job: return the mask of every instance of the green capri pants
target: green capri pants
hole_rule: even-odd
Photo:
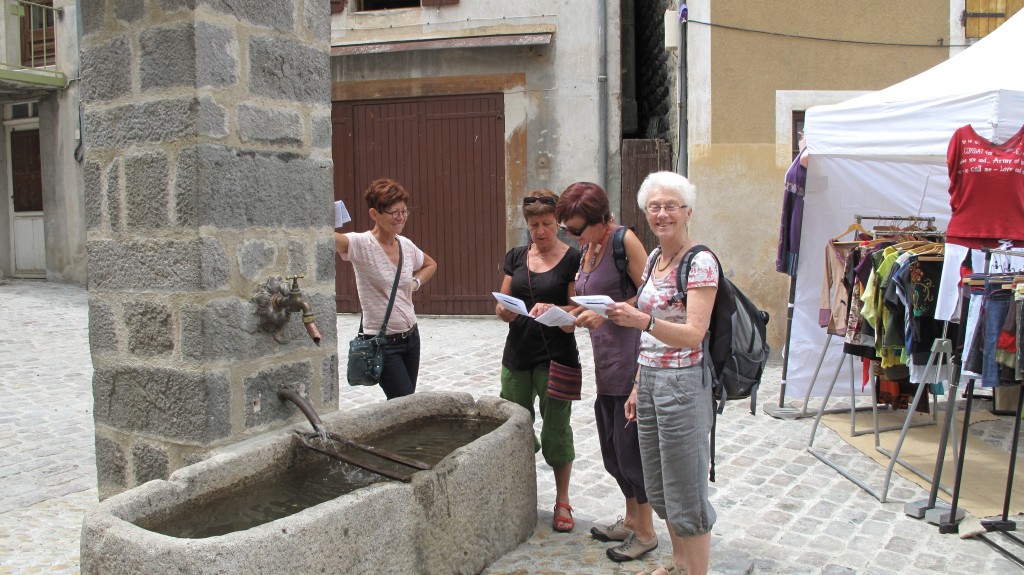
[[[547,366],[543,365],[530,370],[511,370],[503,366],[501,373],[501,398],[522,406],[528,410],[533,421],[535,421],[534,398],[539,398],[540,413],[542,418],[542,425],[539,446],[535,435],[535,451],[541,451],[546,463],[554,469],[561,467],[572,462],[575,457],[572,429],[570,423],[572,402],[548,398],[547,393],[547,385],[549,374]]]

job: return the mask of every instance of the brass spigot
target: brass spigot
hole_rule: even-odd
[[[320,346],[321,335],[315,323],[315,316],[310,305],[305,301],[297,279],[304,278],[303,274],[285,277],[292,282],[287,296],[280,292],[274,293],[271,299],[271,304],[274,310],[292,313],[297,313],[301,311],[304,324],[309,335],[316,345]]]

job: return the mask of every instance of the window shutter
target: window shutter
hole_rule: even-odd
[[[330,8],[332,14],[339,13],[343,12],[345,7],[346,0],[330,0]]]
[[[982,38],[1002,24],[1008,18],[1006,0],[967,0],[963,20],[965,28],[965,37],[970,38]]]
[[[459,3],[459,0],[421,0],[421,6],[426,7],[438,6],[447,5],[454,5]]]

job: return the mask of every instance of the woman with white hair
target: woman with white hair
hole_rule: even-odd
[[[660,245],[649,257],[635,307],[625,303],[609,304],[608,318],[616,324],[643,329],[637,375],[632,393],[625,406],[627,420],[636,420],[647,496],[654,511],[667,522],[672,544],[672,563],[654,570],[654,575],[678,574],[705,575],[709,569],[711,530],[717,517],[707,495],[710,460],[709,438],[714,408],[711,373],[703,360],[703,347],[718,286],[719,268],[715,255],[704,249],[694,255],[686,283],[686,299],[679,297],[676,280],[680,260],[697,242],[690,237],[689,226],[696,194],[694,186],[684,177],[671,171],[650,174],[641,185],[637,199]]]

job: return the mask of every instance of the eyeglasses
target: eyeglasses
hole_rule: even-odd
[[[569,226],[563,223],[559,223],[558,226],[560,229],[575,237],[581,237],[590,224],[586,224],[581,228],[577,229]]]
[[[401,210],[388,211],[381,210],[381,212],[390,216],[394,219],[398,219],[402,218],[407,217],[412,214],[412,209],[405,209]]]
[[[524,207],[538,202],[546,205],[553,206],[557,206],[557,198],[548,196],[541,196],[539,197],[527,197],[523,199],[523,205]]]
[[[663,208],[666,213],[672,214],[681,208],[686,208],[689,206],[674,204],[648,204],[646,207],[647,212],[653,215],[658,215]]]

